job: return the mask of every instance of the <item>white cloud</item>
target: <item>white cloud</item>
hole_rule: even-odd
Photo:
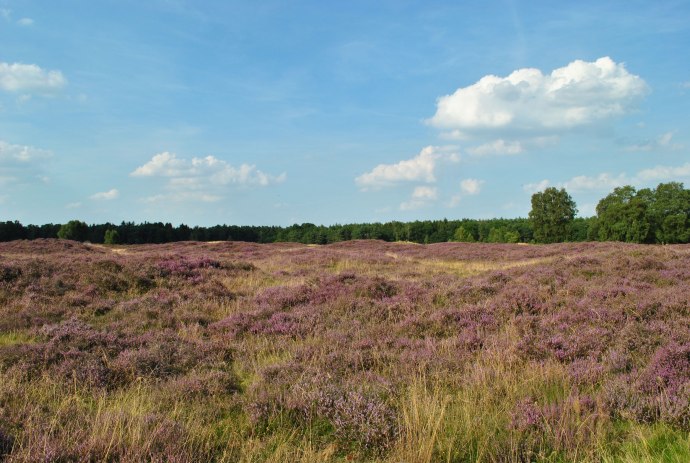
[[[523,185],[523,190],[529,193],[533,194],[544,190],[550,186],[550,181],[546,179],[535,183],[530,183]]]
[[[414,210],[419,209],[426,205],[426,201],[414,200],[409,200],[411,201],[406,201],[400,204],[399,208],[403,211]]]
[[[17,21],[17,23],[18,25],[28,27],[26,26],[31,26],[34,24],[34,20],[30,18],[22,18]]]
[[[50,151],[27,145],[19,145],[0,140],[0,186],[16,184],[34,184],[38,181],[45,183],[49,183],[50,179],[44,173],[46,162],[52,155]]]
[[[631,179],[628,178],[625,173],[620,174],[617,176],[613,176],[607,173],[603,173],[596,176],[577,176],[559,185],[559,187],[564,188],[569,191],[575,192],[593,190],[610,190],[616,187],[622,186],[630,183]]]
[[[652,168],[645,169],[638,171],[634,176],[629,176],[625,173],[614,175],[607,173],[603,173],[592,176],[587,176],[583,175],[574,177],[569,180],[557,184],[556,188],[564,188],[570,192],[597,191],[610,191],[617,187],[628,185],[639,186],[644,185],[648,185],[652,182],[675,181],[686,179],[690,179],[690,161],[680,166],[663,166],[659,165]],[[526,192],[535,193],[543,190],[552,184],[549,180],[542,180],[541,182],[523,185],[523,188]]]
[[[524,151],[522,143],[518,141],[506,141],[502,139],[497,140],[467,149],[469,153],[475,156],[502,155],[513,155],[521,153]]]
[[[638,99],[647,93],[648,87],[642,78],[628,72],[622,63],[617,63],[606,56],[593,62],[575,61],[544,76],[539,69],[528,68],[516,70],[507,77],[488,75],[468,87],[459,88],[452,94],[438,98],[436,113],[428,122],[436,127],[450,131],[457,136],[492,131],[506,130],[539,133],[547,133],[589,124],[628,113]]]
[[[624,173],[615,176],[608,173],[603,173],[593,176],[588,176],[584,175],[576,176],[564,182],[561,182],[554,185],[550,180],[546,179],[533,183],[524,184],[522,189],[526,192],[532,194],[543,191],[547,188],[553,186],[557,188],[563,188],[570,192],[597,191],[608,191],[614,188],[628,184],[635,183],[635,178],[630,178]]]
[[[460,188],[461,192],[451,197],[450,201],[447,204],[448,207],[455,207],[462,202],[463,199],[468,196],[473,196],[479,194],[482,186],[486,182],[483,180],[469,178],[467,179],[463,179],[460,183]]]
[[[690,162],[679,166],[656,166],[653,168],[641,170],[636,176],[642,180],[671,180],[681,178],[686,178],[690,177]]]
[[[466,195],[475,195],[479,194],[481,190],[481,186],[485,183],[483,180],[469,178],[461,181],[460,184],[462,193]]]
[[[130,175],[133,176],[163,176],[172,177],[182,175],[188,168],[186,165],[186,161],[176,158],[176,155],[168,152],[165,152],[154,155],[150,161],[134,170]]]
[[[76,209],[81,207],[83,203],[79,202],[73,202],[65,205],[65,208],[68,209]]]
[[[171,185],[192,187],[193,188],[203,183],[210,183],[216,185],[255,185],[264,186],[274,183],[280,183],[286,179],[286,173],[275,176],[267,174],[257,169],[255,165],[243,164],[237,167],[213,156],[209,156],[202,158],[193,158],[189,160],[178,158],[174,153],[164,152],[154,155],[150,161],[134,170],[130,175],[137,177],[148,177],[155,176],[171,178]]]
[[[111,200],[115,199],[119,197],[119,191],[116,189],[111,189],[111,190],[104,192],[99,192],[94,194],[90,196],[91,199],[96,200]]]
[[[7,142],[0,140],[0,163],[14,162],[25,163],[39,159],[46,158],[52,156],[52,152],[31,146],[11,144]]]
[[[628,146],[624,149],[627,151],[657,151],[667,149],[674,150],[681,149],[683,145],[672,143],[673,132],[666,132],[653,140],[649,140]]]
[[[47,92],[57,90],[65,86],[67,81],[60,71],[47,71],[34,64],[10,63],[0,62],[0,89],[11,92],[26,91],[40,91]]]
[[[187,201],[204,202],[216,202],[222,200],[221,196],[203,193],[189,192],[175,192],[177,193],[164,194],[160,194],[147,197],[142,200],[142,202],[155,204],[156,203],[179,202]]]
[[[438,194],[438,190],[434,187],[424,186],[418,186],[413,190],[412,197],[413,199],[426,200],[433,200],[437,199]]]
[[[438,198],[438,191],[436,187],[424,186],[417,186],[413,191],[410,200],[400,204],[400,210],[411,210],[418,209],[425,206]]]
[[[153,156],[151,160],[129,174],[134,177],[161,177],[167,179],[167,188],[171,193],[155,195],[144,199],[145,202],[155,203],[165,201],[192,201],[213,202],[222,199],[222,188],[230,185],[241,186],[264,186],[283,182],[287,178],[285,173],[276,176],[264,173],[254,166],[246,163],[236,167],[224,161],[213,156],[188,159],[178,158],[174,153],[164,152]]]
[[[360,189],[365,190],[372,188],[378,188],[395,184],[400,182],[419,181],[430,183],[436,182],[435,172],[438,160],[446,160],[452,162],[457,162],[459,158],[457,153],[453,152],[453,147],[445,147],[427,146],[421,150],[419,154],[412,159],[404,160],[394,164],[380,164],[370,171],[359,176],[355,180]]]

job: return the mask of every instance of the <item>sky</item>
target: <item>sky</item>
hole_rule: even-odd
[[[0,221],[18,220],[25,224],[62,223],[75,218],[89,223],[157,221],[207,226],[216,224],[281,225],[308,222],[321,224],[528,216],[531,195],[548,187],[565,188],[577,203],[580,216],[593,216],[597,202],[618,186],[652,187],[669,181],[690,182],[690,1],[543,1],[539,0],[433,1],[350,1],[66,0],[60,1],[0,0]]]

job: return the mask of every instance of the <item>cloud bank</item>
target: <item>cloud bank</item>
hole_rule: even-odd
[[[677,166],[666,166],[658,165],[652,168],[642,169],[632,176],[622,173],[615,175],[604,173],[592,176],[583,175],[574,177],[566,181],[555,184],[556,188],[564,188],[570,192],[599,191],[609,191],[617,187],[628,185],[638,186],[655,182],[680,181],[690,179],[690,162]],[[541,191],[552,185],[551,181],[545,179],[539,182],[526,184],[522,188],[529,193],[535,193]]]

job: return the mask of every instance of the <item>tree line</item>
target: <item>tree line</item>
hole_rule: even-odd
[[[654,189],[647,188],[638,190],[631,186],[617,187],[597,204],[596,216],[586,218],[576,217],[577,206],[565,189],[548,188],[532,196],[530,212],[528,218],[515,218],[439,220],[404,222],[337,224],[328,226],[305,223],[285,227],[269,226],[218,225],[207,227],[180,225],[159,222],[87,224],[79,220],[73,220],[65,224],[23,225],[17,221],[0,222],[0,242],[19,239],[60,238],[109,244],[129,244],[162,243],[181,241],[244,241],[261,243],[284,242],[298,242],[306,244],[324,244],[357,239],[378,239],[386,241],[406,241],[425,244],[451,241],[497,243],[543,243],[589,241],[620,241],[640,243],[690,243],[690,190],[684,189],[682,182],[661,183]]]

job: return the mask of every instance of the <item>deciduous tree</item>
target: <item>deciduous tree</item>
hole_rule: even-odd
[[[87,224],[81,221],[77,220],[72,220],[67,223],[62,225],[57,234],[59,239],[64,239],[78,241],[86,241],[88,236],[89,228]]]
[[[570,232],[570,228],[577,210],[575,203],[565,189],[561,188],[560,190],[553,187],[549,187],[542,192],[536,193],[531,197],[531,210],[529,214],[529,218],[532,224],[534,232],[534,237],[537,242],[546,243],[562,242],[568,239]]]

